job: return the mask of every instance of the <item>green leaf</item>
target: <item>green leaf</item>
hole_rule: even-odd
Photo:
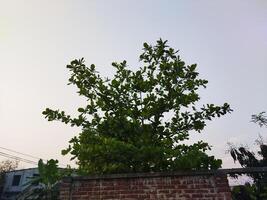
[[[85,112],[84,108],[78,108],[78,112]]]
[[[71,73],[69,80],[69,84],[76,86],[78,94],[85,98],[84,105],[78,107],[79,116],[73,117],[64,112],[47,108],[42,114],[50,121],[57,120],[69,125],[79,127],[80,132],[69,141],[69,147],[61,151],[63,155],[70,154],[71,158],[77,160],[79,171],[83,174],[122,173],[131,172],[152,172],[197,169],[215,169],[221,166],[221,161],[205,154],[211,147],[206,143],[201,141],[191,145],[185,141],[189,139],[191,133],[196,131],[200,132],[206,127],[206,121],[222,116],[232,111],[227,103],[222,106],[210,104],[200,107],[198,101],[200,100],[199,91],[201,87],[205,88],[208,81],[204,79],[200,79],[196,64],[188,65],[182,60],[175,49],[169,47],[166,40],[159,39],[154,46],[144,42],[144,48],[139,58],[142,66],[135,71],[127,65],[126,61],[112,63],[114,69],[114,76],[104,79],[96,70],[94,63],[88,67],[84,64],[84,59],[73,60],[67,67]],[[52,168],[57,164],[51,161],[47,163]]]

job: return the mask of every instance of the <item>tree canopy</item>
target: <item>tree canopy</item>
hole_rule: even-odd
[[[229,151],[232,157],[235,162],[238,161],[241,166],[244,167],[266,167],[267,165],[267,145],[263,138],[260,136],[256,141],[256,143],[259,147],[258,156],[247,147],[246,147],[242,145],[238,147],[230,144],[230,151]],[[260,125],[261,128],[262,126],[267,128],[267,119],[265,115],[264,116],[265,112],[260,112],[262,113],[252,115],[252,122],[253,122]],[[251,174],[250,176],[256,181],[262,178],[262,174]]]
[[[213,104],[208,104],[201,106],[195,106],[200,99],[198,92],[199,88],[206,88],[207,80],[198,78],[199,74],[196,70],[197,64],[186,65],[175,50],[167,45],[167,41],[160,40],[154,45],[144,44],[143,52],[140,56],[140,62],[144,65],[135,71],[129,69],[126,61],[111,63],[116,71],[113,78],[105,78],[101,77],[94,64],[87,67],[83,59],[73,60],[67,67],[71,73],[68,84],[75,85],[78,89],[78,94],[86,98],[86,105],[77,109],[79,113],[77,117],[72,117],[63,111],[47,108],[43,113],[49,121],[58,120],[70,125],[81,127],[81,133],[70,140],[68,148],[62,151],[63,154],[71,153],[72,159],[76,159],[81,172],[88,173],[144,172],[159,171],[167,171],[191,169],[208,169],[220,167],[222,161],[206,154],[210,147],[207,143],[202,141],[189,145],[185,144],[191,131],[201,132],[206,125],[207,121],[231,112],[230,106],[226,103],[221,106],[217,106]]]
[[[235,146],[230,143],[230,153],[234,161],[239,163],[242,167],[246,168],[251,167],[267,167],[267,144],[261,136],[256,140],[256,144],[259,146],[259,150],[256,154],[248,148],[250,147],[240,146]],[[248,176],[252,178],[253,184],[247,183],[243,186],[236,186],[233,191],[232,194],[234,200],[253,199],[267,199],[267,173],[249,173]],[[267,118],[264,111],[260,113],[252,115],[252,119],[251,121],[257,124],[261,127],[267,128]],[[238,174],[233,176],[237,179]],[[246,195],[249,198],[245,198]]]

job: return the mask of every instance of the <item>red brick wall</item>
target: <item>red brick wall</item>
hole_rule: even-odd
[[[220,174],[198,174],[194,173],[193,175],[171,174],[156,174],[134,174],[114,175],[98,177],[79,177],[63,179],[60,188],[60,199],[65,200],[78,200],[90,199],[94,200],[107,199],[119,199],[132,200],[139,199],[137,200],[149,199],[172,200],[176,199],[185,200],[193,199],[200,200],[231,200],[231,195],[226,175]]]

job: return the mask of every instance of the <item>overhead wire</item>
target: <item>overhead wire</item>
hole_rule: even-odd
[[[18,160],[29,164],[38,165],[38,163],[34,161],[23,158],[9,154],[8,153],[0,152],[0,156],[1,156],[12,159]]]
[[[1,149],[12,152],[18,154],[22,155],[36,159],[42,159],[35,156],[28,154],[22,153],[8,148],[2,147],[0,145],[0,149]]]
[[[28,159],[22,158],[18,156],[13,155],[3,152],[0,151],[0,156],[8,157],[8,158],[17,160],[31,164],[38,165],[38,162],[33,161]],[[35,159],[41,160],[39,159],[41,159],[45,161],[49,161],[47,159],[43,159],[39,157],[38,157],[28,154],[17,151],[4,147],[1,147],[0,145],[0,149],[1,149],[14,153],[22,155],[28,157]],[[65,164],[58,164],[62,167],[67,167],[67,165]]]

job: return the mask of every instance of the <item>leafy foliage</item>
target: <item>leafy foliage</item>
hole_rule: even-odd
[[[58,161],[53,159],[48,160],[46,164],[40,159],[38,163],[38,165],[39,177],[36,177],[36,178],[33,182],[37,183],[41,183],[45,185],[47,188],[51,188],[61,177],[61,175],[59,171],[58,165]]]
[[[241,166],[245,168],[250,167],[267,167],[267,144],[263,142],[265,141],[260,137],[256,142],[259,146],[259,150],[256,154],[248,149],[247,147],[242,146],[236,147],[232,145],[230,147],[230,153],[232,157],[235,162],[238,161]],[[233,190],[233,197],[237,197],[239,195],[246,195],[250,196],[251,199],[267,199],[267,174],[265,173],[252,173],[246,175],[250,176],[253,180],[254,184],[247,184],[243,187],[235,188],[235,190]],[[262,112],[257,115],[252,115],[252,122],[257,123],[262,127],[263,126],[267,127],[267,119],[264,115],[265,112]],[[238,175],[233,176],[238,178]]]
[[[77,160],[81,172],[88,173],[140,172],[157,171],[167,171],[187,169],[204,169],[217,168],[221,166],[221,161],[204,153],[211,148],[207,143],[200,141],[189,146],[183,143],[189,139],[190,131],[201,132],[206,125],[206,121],[211,120],[215,117],[219,117],[231,111],[227,103],[221,106],[210,104],[197,108],[196,104],[200,98],[197,92],[200,88],[206,88],[207,80],[198,78],[199,74],[196,70],[197,64],[186,65],[174,49],[167,46],[167,41],[158,40],[155,46],[145,43],[140,59],[144,66],[134,72],[128,69],[126,60],[120,63],[115,62],[111,64],[117,71],[112,79],[102,78],[94,65],[86,67],[84,63],[84,59],[74,60],[67,66],[71,73],[69,84],[75,85],[78,89],[78,94],[85,97],[88,105],[78,108],[79,115],[74,118],[62,111],[47,108],[43,113],[49,121],[58,120],[70,125],[81,127],[82,131],[78,137],[73,137],[68,148],[62,151],[63,155],[69,153]]]
[[[30,197],[37,196],[39,200],[40,199],[58,199],[58,196],[59,192],[56,185],[60,179],[61,179],[64,174],[62,173],[58,167],[58,161],[56,160],[51,159],[46,162],[45,164],[41,158],[38,163],[38,166],[39,176],[34,177],[30,180],[28,184],[29,186],[35,188],[27,195]]]
[[[256,196],[257,190],[255,184],[252,184],[252,185],[248,183],[244,184],[246,185],[235,186],[232,191],[232,199],[235,200],[256,200]]]
[[[252,115],[252,122],[257,123],[261,126],[260,127],[264,126],[267,127],[267,116],[264,114],[267,112],[260,112],[262,113]]]

